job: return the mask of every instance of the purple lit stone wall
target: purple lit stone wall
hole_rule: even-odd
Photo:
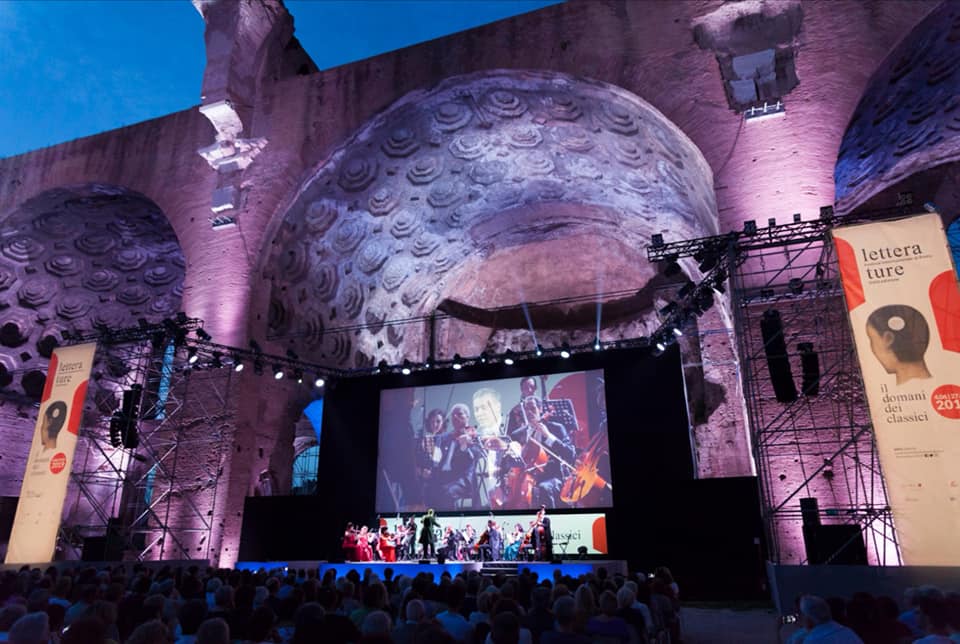
[[[887,57],[873,75],[851,119],[842,141],[835,169],[836,199],[839,210],[850,211],[887,187],[903,182],[913,175],[936,166],[960,160],[960,3],[945,2],[923,20]],[[917,198],[932,199],[937,195],[918,195]]]
[[[908,2],[766,2],[577,0],[331,70],[317,73],[293,37],[290,18],[277,0],[196,1],[208,25],[209,60],[202,107],[0,161],[0,222],[47,191],[97,183],[144,196],[165,216],[183,255],[181,309],[204,320],[215,341],[243,347],[254,336],[269,350],[283,353],[291,330],[332,323],[330,311],[375,324],[399,311],[425,311],[442,297],[487,307],[564,295],[639,287],[653,278],[642,252],[649,232],[666,229],[667,240],[739,228],[745,219],[811,217],[834,197],[834,168],[844,131],[872,76],[891,51],[938,4],[932,0]],[[284,472],[292,458],[292,426],[305,393],[289,383],[266,383],[244,372],[234,390],[222,478],[229,485],[213,504],[217,528],[211,558],[230,564],[235,556],[244,497],[263,468]],[[701,476],[744,474],[751,470],[728,318],[700,320],[699,349],[691,344],[684,367],[708,399],[723,391],[727,403],[694,428]],[[784,118],[748,124],[729,107],[730,59],[771,48],[792,61]],[[303,339],[306,353],[347,365],[423,354],[422,335],[412,332],[391,339],[385,329],[320,349]],[[461,322],[445,328],[442,349],[526,346],[520,329],[488,330]],[[639,332],[653,322],[647,315],[604,328],[607,339]],[[589,335],[586,325],[545,329],[548,342]],[[292,224],[329,229],[313,230],[309,257],[288,228]],[[11,435],[28,435],[33,420],[9,410]],[[844,206],[875,192],[868,177],[855,194],[837,193]],[[213,205],[236,220],[236,227],[212,230]],[[20,480],[22,464],[0,461],[1,480]],[[840,158],[852,155],[870,131],[855,129]],[[955,15],[948,21],[929,21],[949,43]],[[290,288],[304,288],[307,300],[292,306]],[[918,78],[926,67],[916,61],[905,66]],[[396,195],[419,200],[386,208]],[[583,267],[575,273],[555,270],[558,264]],[[447,246],[461,255],[441,258]],[[379,171],[368,183],[371,160]]]

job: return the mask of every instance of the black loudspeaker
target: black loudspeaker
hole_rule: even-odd
[[[775,395],[778,402],[786,403],[796,401],[798,396],[787,354],[780,313],[775,309],[769,309],[763,313],[760,325],[768,367]]]
[[[8,542],[15,516],[19,498],[14,496],[0,496],[0,542]]]
[[[818,526],[821,524],[819,512],[818,502],[817,498],[811,497],[800,498],[800,506],[803,526]]]
[[[833,524],[829,525],[812,525],[803,527],[804,540],[809,564],[854,565],[867,565],[867,554],[861,528],[858,524]]]
[[[812,343],[805,342],[797,345],[800,353],[802,373],[801,391],[806,396],[817,396],[819,392],[820,368],[818,352],[814,351]]]
[[[121,407],[111,418],[109,431],[112,445],[116,447],[122,446],[129,449],[134,449],[139,446],[138,424],[139,412],[143,389],[141,385],[135,383],[130,389],[123,392]]]

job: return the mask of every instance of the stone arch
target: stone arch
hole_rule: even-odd
[[[99,324],[112,329],[135,326],[140,317],[156,323],[180,310],[185,270],[184,256],[178,240],[164,213],[147,196],[122,188],[100,183],[51,189],[29,199],[3,218],[4,239],[0,240],[0,361],[6,369],[23,374],[45,371],[53,341],[60,342],[64,332],[89,331]],[[24,394],[22,382],[13,382],[10,388]]]
[[[960,21],[960,3],[944,2],[919,23],[891,52],[873,75],[853,115],[842,140],[834,173],[837,211],[849,212],[864,204],[871,198],[921,172],[960,160]]]
[[[427,315],[449,293],[470,294],[451,285],[467,273],[482,274],[501,253],[534,245],[554,244],[557,251],[575,252],[577,239],[616,244],[630,251],[639,287],[657,272],[646,264],[644,251],[652,233],[666,233],[672,240],[716,233],[717,215],[710,168],[695,145],[672,123],[639,97],[615,86],[558,73],[499,70],[452,78],[429,90],[411,92],[361,128],[310,175],[273,232],[260,272],[270,288],[269,336],[315,358],[341,366],[365,366],[383,358],[389,362],[426,357],[422,332],[407,333],[403,325],[384,325],[385,321]],[[578,259],[553,252],[558,284],[577,281],[559,273]],[[539,293],[524,292],[524,301],[534,301]],[[480,298],[475,303],[489,305],[498,299]],[[336,334],[327,329],[351,327]]]

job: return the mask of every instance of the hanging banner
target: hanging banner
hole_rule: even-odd
[[[888,495],[904,564],[960,566],[960,431],[960,290],[940,217],[932,213],[894,221],[842,227],[833,231],[843,286]]]
[[[51,358],[39,410],[5,562],[9,564],[52,562],[70,473],[74,456],[89,376],[96,347],[96,343],[56,348]]]

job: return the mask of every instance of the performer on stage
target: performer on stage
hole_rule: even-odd
[[[517,522],[514,529],[510,534],[508,544],[505,548],[504,555],[504,559],[512,561],[519,560],[520,550],[524,540],[526,533],[521,524]]]
[[[539,512],[538,512],[532,532],[532,541],[536,558],[541,561],[551,561],[553,553],[552,534],[550,524],[550,518],[546,516],[546,507],[542,505]]]
[[[379,541],[378,546],[381,560],[385,562],[396,562],[397,559],[396,554],[397,547],[396,546],[395,535],[389,534],[387,525],[380,528]]]
[[[370,541],[371,535],[367,526],[362,526],[357,536],[357,555],[356,560],[365,562],[373,560],[373,550]]]
[[[415,516],[410,516],[406,524],[404,532],[404,558],[410,560],[416,559],[417,541],[417,522]]]
[[[421,519],[421,528],[419,542],[422,546],[422,558],[426,559],[435,557],[435,539],[434,530],[438,525],[433,508],[427,510],[427,514]]]
[[[502,537],[497,523],[492,518],[488,522],[486,531],[481,537],[482,545],[479,546],[480,552],[480,557],[482,561],[494,561],[500,559],[500,552],[502,544]]]
[[[342,540],[342,547],[344,559],[346,562],[357,561],[357,547],[358,541],[357,532],[353,524],[348,521]]]

